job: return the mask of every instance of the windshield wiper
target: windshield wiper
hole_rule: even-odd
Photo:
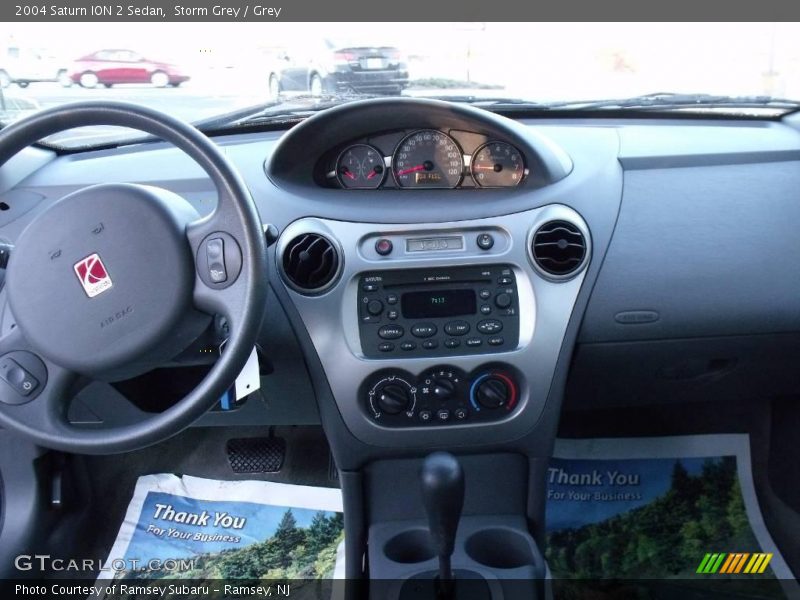
[[[550,102],[542,105],[549,109],[572,110],[614,109],[675,109],[696,107],[701,108],[758,108],[795,109],[800,107],[800,102],[793,100],[763,95],[741,96],[716,95],[704,93],[691,94],[673,93],[654,93],[620,99],[577,100],[570,101]]]

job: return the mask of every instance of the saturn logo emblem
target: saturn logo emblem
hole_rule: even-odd
[[[74,269],[76,275],[88,297],[92,298],[111,288],[113,284],[104,264],[97,253],[93,253],[75,264]]]

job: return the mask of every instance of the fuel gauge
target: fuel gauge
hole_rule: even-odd
[[[386,171],[383,157],[377,149],[367,144],[358,144],[347,147],[340,155],[337,161],[336,168],[337,178],[343,187],[349,189],[374,189],[379,187],[384,180]]]

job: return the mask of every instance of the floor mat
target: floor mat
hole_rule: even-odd
[[[159,579],[182,579],[200,582],[266,578],[270,580],[313,580],[344,577],[344,537],[341,492],[334,488],[303,486],[260,481],[224,481],[166,474],[139,477],[123,523],[99,578],[106,582],[111,579],[131,585],[138,579],[153,585]]]
[[[696,592],[705,597],[755,597],[772,598],[797,597],[797,583],[765,527],[754,490],[747,435],[729,434],[672,437],[612,439],[558,439],[548,473],[546,555],[557,598],[601,597],[604,590],[612,597],[637,597],[665,597]]]
[[[164,442],[133,452],[115,455],[81,457],[86,463],[86,471],[91,479],[91,488],[97,492],[92,507],[92,519],[106,523],[113,523],[115,527],[102,527],[86,540],[80,554],[88,556],[108,556],[117,532],[116,527],[125,517],[139,477],[156,473],[176,473],[217,480],[259,480],[316,487],[338,487],[338,481],[331,478],[328,444],[321,427],[279,427],[274,429],[274,436],[285,440],[286,452],[281,470],[274,473],[238,473],[231,469],[229,450],[232,429],[225,427],[191,428]],[[238,438],[261,438],[266,431],[261,427],[238,427],[234,430]]]

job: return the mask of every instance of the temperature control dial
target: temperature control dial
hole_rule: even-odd
[[[478,384],[475,393],[475,397],[479,404],[487,408],[497,408],[506,404],[509,397],[509,391],[508,386],[503,380],[492,377],[488,377]]]
[[[518,395],[516,383],[509,375],[498,371],[493,371],[479,375],[474,379],[470,388],[470,402],[475,410],[490,410],[502,408],[509,410],[516,405]]]

